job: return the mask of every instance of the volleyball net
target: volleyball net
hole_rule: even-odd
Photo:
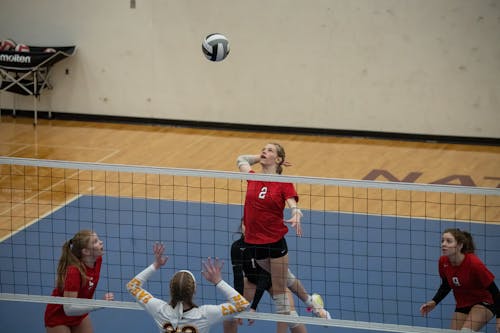
[[[164,242],[169,261],[146,287],[156,297],[169,300],[169,279],[178,269],[189,269],[194,273],[199,285],[196,297],[197,304],[222,303],[222,296],[201,277],[201,261],[207,257],[218,257],[226,262],[222,277],[232,285],[233,279],[230,262],[230,245],[241,236],[238,232],[242,215],[247,180],[293,182],[296,187],[303,216],[303,237],[296,237],[292,227],[287,235],[290,268],[309,293],[320,293],[334,319],[328,320],[312,317],[302,302],[294,298],[299,317],[276,315],[269,295],[264,296],[256,313],[241,313],[239,317],[270,321],[298,322],[317,327],[340,327],[349,332],[356,329],[386,332],[446,332],[454,309],[454,301],[451,293],[427,318],[419,314],[419,306],[432,298],[440,283],[437,264],[440,253],[441,233],[448,228],[459,228],[471,232],[477,247],[477,254],[496,276],[500,275],[500,189],[301,177],[109,164],[85,163],[0,157],[0,304],[3,323],[12,318],[8,310],[12,304],[88,302],[110,308],[116,313],[140,309],[125,289],[126,283],[153,261],[152,246],[155,241]],[[91,301],[49,297],[55,284],[55,274],[63,243],[81,229],[93,229],[104,242],[105,252],[96,298]],[[133,332],[132,316],[130,311],[119,320],[124,332]],[[98,300],[106,292],[114,292],[116,302],[107,302]],[[493,321],[482,331],[494,332]],[[285,218],[292,212],[285,210]],[[43,317],[38,325],[43,328]]]

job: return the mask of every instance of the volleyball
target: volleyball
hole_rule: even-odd
[[[205,37],[202,44],[202,49],[204,54],[208,60],[216,62],[224,60],[230,52],[229,42],[227,38],[223,35],[218,33],[213,33]]]

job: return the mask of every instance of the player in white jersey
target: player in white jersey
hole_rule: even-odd
[[[155,262],[133,278],[127,285],[127,289],[136,299],[139,304],[152,316],[162,333],[178,332],[201,333],[207,333],[212,325],[230,316],[246,309],[249,304],[247,300],[221,278],[221,271],[223,263],[217,259],[213,261],[209,258],[203,264],[202,274],[207,281],[211,282],[225,295],[229,302],[217,305],[206,305],[198,306],[192,302],[196,287],[196,280],[191,272],[184,270],[176,272],[170,282],[170,292],[171,300],[167,302],[156,298],[143,288],[143,284],[157,270],[167,262],[168,257],[164,256],[164,245],[160,243],[155,243],[154,248]]]

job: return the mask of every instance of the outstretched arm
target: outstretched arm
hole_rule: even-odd
[[[435,308],[437,304],[443,300],[448,294],[451,290],[451,288],[448,283],[445,277],[442,277],[442,282],[438,290],[432,300],[425,303],[420,307],[420,311],[423,316],[427,315],[430,312]]]
[[[103,308],[102,307],[73,304],[64,304],[63,307],[64,313],[68,316],[78,316],[83,315],[92,311],[95,311]],[[64,292],[64,297],[72,297],[77,298],[78,296],[78,292],[66,292],[68,291]],[[106,293],[103,298],[105,300],[111,301],[115,299],[113,293]]]
[[[221,307],[223,315],[227,315],[242,311],[247,308],[249,304],[247,300],[239,293],[232,287],[223,280],[222,281],[221,272],[224,263],[217,258],[213,260],[209,257],[207,261],[203,262],[203,269],[202,274],[206,280],[216,285],[216,286],[226,297],[230,301],[232,306],[229,307],[230,304],[222,304]]]
[[[149,266],[137,275],[131,280],[127,284],[127,289],[131,295],[135,297],[139,304],[145,307],[150,300],[154,298],[147,290],[143,289],[143,285],[155,272],[158,269],[162,266],[168,261],[168,257],[164,256],[164,244],[156,242],[153,247],[153,252],[155,256],[155,262]]]
[[[80,272],[74,267],[70,267],[67,271],[65,281],[65,289],[62,296],[67,297],[78,298],[78,291],[82,284],[82,278]],[[95,306],[91,306],[76,304],[64,304],[63,309],[66,315],[71,316],[77,316],[86,314],[92,311],[101,309],[101,307]],[[114,300],[114,295],[111,293],[106,293],[104,296],[104,300]],[[100,257],[96,263],[100,267],[102,260]]]
[[[156,241],[153,247],[153,252],[155,256],[155,262],[153,263],[155,267],[155,269],[158,269],[164,265],[165,265],[168,260],[168,256],[164,256],[165,247],[163,243],[157,242]]]

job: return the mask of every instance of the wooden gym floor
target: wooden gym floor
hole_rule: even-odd
[[[39,119],[38,127],[32,127],[32,118],[3,116],[0,123],[0,156],[93,162],[218,170],[236,171],[235,160],[239,154],[258,154],[266,142],[278,142],[286,148],[287,159],[294,165],[283,172],[288,175],[293,175],[353,179],[370,179],[424,183],[436,183],[488,187],[500,187],[500,146],[488,146],[359,138],[215,130],[161,126]]]
[[[34,128],[31,118],[3,116],[0,123],[0,156],[88,162],[231,171],[236,171],[236,157],[241,154],[257,154],[267,142],[278,142],[285,147],[287,158],[293,165],[285,170],[283,174],[318,177],[445,184],[495,188],[500,186],[500,146],[489,146],[396,140],[251,132],[115,123],[40,119],[38,125]],[[58,206],[68,202],[67,191],[55,191],[53,178],[44,185],[37,174],[33,183],[24,173],[17,184],[13,176],[17,172],[11,170],[0,174],[0,240],[19,229],[35,222]],[[455,218],[500,223],[500,198],[496,197],[493,202],[481,202],[477,218],[470,205],[463,213],[456,213],[456,197],[451,204],[452,212],[446,213],[442,204],[432,211],[431,206],[424,206],[426,213],[417,213],[424,217]],[[331,209],[398,215],[408,215],[406,208],[400,209],[396,198],[394,208],[384,202],[384,211],[380,206],[379,197],[375,207],[366,207],[366,196],[359,209],[354,202],[348,209],[332,205]],[[81,180],[85,177],[79,176],[77,188],[82,188]],[[413,216],[416,207],[407,206]],[[65,193],[64,197],[58,198],[53,193]],[[60,185],[68,187],[69,181],[65,181]],[[98,194],[95,186],[91,186],[94,194]],[[492,206],[493,211],[488,211],[485,207]],[[307,208],[314,209],[314,202]],[[127,195],[127,191],[118,195]]]

